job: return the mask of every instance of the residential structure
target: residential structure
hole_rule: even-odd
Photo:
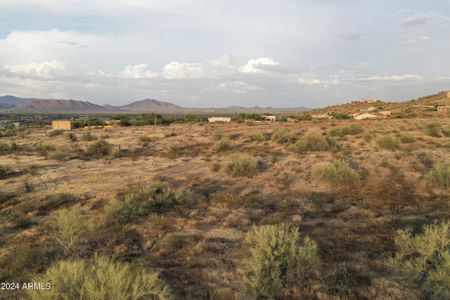
[[[437,108],[437,112],[450,112],[450,106],[446,105],[448,106],[438,106]]]
[[[229,117],[210,117],[209,119],[208,117],[208,122],[211,123],[227,123],[231,122],[231,118]]]
[[[265,121],[275,122],[277,119],[277,117],[272,115],[262,115],[262,119]]]
[[[363,113],[357,113],[353,114],[353,119],[359,120],[372,119],[386,118],[386,115],[379,113],[370,113],[367,112]]]
[[[72,130],[73,126],[72,121],[68,120],[53,120],[52,123],[52,128],[55,130]]]

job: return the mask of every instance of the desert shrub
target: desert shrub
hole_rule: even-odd
[[[313,177],[330,183],[337,186],[352,186],[356,185],[359,179],[359,175],[346,161],[342,160],[338,160],[331,163],[321,163],[313,166]]]
[[[248,133],[248,135],[249,139],[253,141],[260,142],[264,141],[265,139],[264,133],[260,131],[255,131]]]
[[[62,209],[55,212],[52,217],[51,225],[51,229],[53,236],[56,240],[63,248],[67,253],[72,255],[79,254],[83,244],[90,239],[93,229],[92,224],[88,216],[78,210],[72,209]]]
[[[0,179],[2,179],[6,178],[13,173],[13,171],[10,167],[2,165],[0,165]]]
[[[39,143],[35,145],[35,150],[38,154],[43,156],[47,156],[49,152],[54,151],[56,150],[56,146],[53,144],[43,142],[39,142]]]
[[[78,138],[77,137],[75,133],[71,132],[70,131],[67,135],[67,137],[70,141],[74,142],[77,141]]]
[[[324,151],[329,150],[332,143],[331,141],[324,136],[316,133],[308,133],[308,134],[299,139],[294,145],[292,149],[296,152],[301,153],[309,151]]]
[[[427,181],[437,186],[444,188],[450,188],[450,163],[441,163],[436,165],[427,173],[425,177]]]
[[[397,250],[394,256],[388,260],[388,265],[395,271],[404,275],[412,282],[419,285],[424,294],[424,299],[450,299],[450,221],[441,221],[443,222],[425,225],[422,233],[414,235],[408,230],[398,230],[394,238],[395,245]]]
[[[68,159],[71,155],[70,151],[66,149],[57,149],[59,150],[52,151],[48,153],[48,158],[51,159],[60,161],[64,161]]]
[[[389,135],[385,135],[378,140],[377,143],[380,147],[391,151],[396,150],[400,148],[400,143],[399,139],[393,136]]]
[[[296,228],[283,224],[254,227],[246,234],[245,241],[249,248],[249,257],[243,261],[244,282],[249,294],[255,298],[260,299],[273,299],[282,295],[284,289],[288,289],[296,286],[310,274],[319,261],[317,250],[317,244],[307,237],[300,243],[299,234]]]
[[[113,149],[113,145],[104,140],[100,140],[96,142],[89,145],[87,149],[85,150],[84,155],[85,158],[96,158],[98,159],[105,156],[112,154]]]
[[[287,143],[292,141],[294,136],[288,129],[284,128],[278,128],[274,130],[271,137],[272,141],[274,141],[278,143]]]
[[[445,127],[447,128],[442,129],[442,133],[444,134],[444,136],[449,137],[450,137],[450,127]]]
[[[437,123],[430,123],[425,126],[425,131],[427,135],[434,137],[439,137],[441,136],[440,132],[441,133],[442,128],[441,124]]]
[[[405,134],[407,133],[400,135],[400,137],[399,138],[401,143],[412,143],[416,142],[416,137],[410,134]]]
[[[34,278],[34,282],[43,282],[51,284],[51,290],[28,290],[28,297],[33,300],[56,299],[97,299],[101,300],[114,299],[128,299],[132,300],[149,299],[172,299],[170,290],[166,283],[160,279],[157,272],[145,270],[144,268],[133,268],[129,265],[124,263],[115,262],[104,256],[96,256],[90,260],[81,260],[83,259],[59,261],[47,269],[45,273]]]
[[[161,213],[173,208],[176,204],[181,204],[187,201],[188,194],[174,191],[167,186],[163,185],[152,185],[133,190],[126,194],[124,201],[116,200],[109,201],[103,210],[104,223],[110,225],[122,226],[127,224],[136,222],[141,218],[147,215],[151,212]]]
[[[371,281],[370,277],[366,274],[361,269],[358,265],[344,263],[337,266],[329,275],[324,278],[323,284],[326,290],[333,295],[336,295],[348,297],[352,299],[359,299],[362,297],[358,297],[357,293],[355,289],[370,285]]]
[[[140,144],[145,147],[147,147],[149,144],[151,140],[152,139],[148,136],[144,135],[145,136],[140,136],[139,139]]]
[[[4,142],[0,142],[0,155],[3,155],[8,154],[12,152],[11,146],[8,144]]]
[[[213,140],[219,141],[218,140],[222,139],[223,135],[221,132],[214,132],[212,136]]]
[[[373,135],[371,133],[367,133],[363,135],[363,137],[364,141],[368,143],[373,139]]]
[[[81,139],[85,141],[93,141],[97,140],[97,137],[94,135],[90,133],[92,132],[87,132],[83,134]]]
[[[57,130],[53,130],[49,132],[48,131],[48,136],[50,137],[54,137],[59,136],[63,134],[64,130],[60,129],[55,129]]]
[[[214,149],[217,151],[225,151],[229,149],[230,149],[231,143],[230,138],[228,137],[224,137],[219,140],[218,140],[214,146]]]
[[[364,132],[364,129],[360,126],[355,124],[351,124],[353,125],[337,127],[333,128],[329,131],[329,134],[332,136],[337,136],[342,137],[346,135],[355,135],[360,134]]]
[[[252,156],[248,154],[239,153],[235,153],[230,155],[228,163],[226,165],[226,171],[231,175],[235,177],[243,176],[248,177],[255,176],[258,172],[258,166],[259,164],[257,159]]]

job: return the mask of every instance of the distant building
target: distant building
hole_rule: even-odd
[[[297,120],[292,118],[287,118],[287,122],[297,122]]]
[[[313,120],[314,119],[332,119],[333,117],[327,113],[322,113],[324,114],[314,114],[311,116]]]
[[[450,91],[447,91],[447,98],[450,98]]]
[[[450,106],[446,105],[448,106],[438,106],[437,108],[437,112],[450,112]]]
[[[53,120],[52,123],[52,128],[55,130],[72,130],[73,126],[72,121],[68,120]]]
[[[231,118],[229,117],[210,117],[209,119],[208,117],[208,122],[211,123],[227,123],[231,122]]]
[[[272,115],[262,115],[262,119],[265,121],[275,122],[277,119],[277,117]]]
[[[387,116],[391,116],[391,111],[379,111],[379,114],[381,114],[387,117]]]
[[[378,113],[370,113],[366,112],[364,113],[357,113],[353,114],[353,119],[359,120],[374,119],[382,118],[386,118],[386,115]]]
[[[371,112],[376,110],[376,107],[372,107],[374,106],[371,107],[360,109],[360,112]]]
[[[415,109],[426,110],[433,110],[436,108],[432,105],[413,105],[414,110]]]

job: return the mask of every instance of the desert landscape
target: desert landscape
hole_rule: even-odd
[[[448,249],[450,178],[450,118],[441,115],[369,120],[327,119],[286,122],[257,122],[253,121],[211,124],[203,122],[157,125],[53,130],[49,127],[11,129],[1,138],[0,151],[0,212],[2,216],[0,226],[0,276],[2,282],[51,282],[58,284],[57,274],[47,271],[62,261],[90,262],[104,258],[155,274],[152,293],[162,299],[246,299],[250,298],[317,299],[444,299],[449,296]],[[34,299],[48,299],[47,291],[22,290],[1,292],[5,300],[12,295]],[[428,265],[435,255],[439,257],[433,267],[423,269],[421,259]],[[271,273],[252,260],[280,269]],[[289,247],[299,247],[300,253],[289,254]],[[297,262],[283,262],[283,255]]]

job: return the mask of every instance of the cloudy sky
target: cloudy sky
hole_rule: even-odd
[[[87,100],[95,103],[125,104],[137,99],[150,98],[171,102],[188,107],[218,107],[231,105],[292,107],[297,106],[315,107],[362,98],[378,98],[397,101],[450,89],[450,0],[359,0],[209,0],[0,0],[0,94],[11,94],[19,96]]]

